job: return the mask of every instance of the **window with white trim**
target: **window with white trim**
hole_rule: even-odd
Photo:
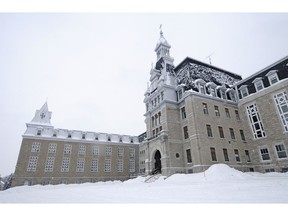
[[[118,157],[123,157],[124,155],[124,148],[120,147],[118,147]]]
[[[135,160],[134,159],[130,159],[129,162],[129,172],[135,172]]]
[[[27,169],[27,171],[30,172],[35,172],[36,170],[38,160],[38,156],[31,156],[30,155],[28,164]]]
[[[111,160],[109,159],[105,159],[104,167],[104,171],[107,172],[111,172]]]
[[[65,156],[62,160],[61,172],[69,172],[70,158],[66,157]]]
[[[40,150],[40,148],[41,144],[39,143],[33,143],[31,148],[31,152],[39,152]]]
[[[76,172],[84,172],[85,160],[84,158],[79,158],[78,157],[77,162]]]
[[[111,156],[112,154],[112,147],[106,147],[106,156]]]
[[[98,172],[98,159],[92,159],[91,164],[91,172]]]
[[[56,153],[57,148],[57,144],[55,143],[50,143],[48,149],[48,153]]]
[[[219,107],[218,106],[214,106],[215,111],[215,115],[219,117],[220,117]]]
[[[266,75],[268,78],[270,85],[272,85],[278,82],[279,81],[277,73],[277,70],[273,70],[269,71]]]
[[[85,145],[81,145],[79,146],[78,155],[85,155],[86,151],[86,146]]]
[[[266,137],[266,136],[263,125],[261,120],[260,113],[259,114],[258,109],[256,103],[251,105],[250,105],[246,107],[249,120],[252,131],[254,138],[255,139],[259,138]]]
[[[275,95],[274,96],[274,100],[277,107],[278,112],[280,116],[282,124],[284,128],[284,131],[287,132],[288,130],[288,97],[286,91],[279,93]]]
[[[99,147],[97,146],[93,146],[92,148],[92,152],[93,156],[98,156],[99,154]]]
[[[249,94],[248,90],[247,85],[243,85],[245,86],[241,86],[239,89],[241,93],[242,98],[243,98],[249,95]]]
[[[265,148],[260,148],[260,152],[262,161],[266,161],[271,159],[270,158],[269,152],[267,147],[263,147]]]
[[[259,80],[255,82],[254,85],[257,92],[263,89],[264,87],[262,80]]]
[[[123,172],[123,160],[122,159],[118,159],[117,164],[117,172]]]
[[[134,158],[135,156],[135,149],[133,148],[129,148],[129,156],[130,158]]]
[[[285,149],[284,144],[277,144],[276,146],[275,144],[275,149],[277,153],[277,155],[279,159],[286,158],[287,158],[287,154]]]
[[[54,163],[55,157],[47,157],[45,165],[45,167],[44,171],[47,172],[53,172]]]
[[[64,154],[71,154],[72,150],[72,145],[68,144],[65,144],[64,147]]]

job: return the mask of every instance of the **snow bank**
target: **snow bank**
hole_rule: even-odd
[[[246,179],[250,177],[252,177],[247,174],[242,172],[228,166],[229,165],[223,164],[215,164],[208,168],[205,172],[205,176],[207,179],[208,180],[221,180],[238,179]]]

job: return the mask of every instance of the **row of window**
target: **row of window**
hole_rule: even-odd
[[[273,147],[276,149],[274,149],[279,160],[280,159],[285,159],[287,158],[287,154],[284,144],[277,144]],[[263,147],[259,149],[261,157],[261,160],[264,161],[270,161],[271,159],[268,147]]]
[[[29,172],[35,172],[37,167],[38,160],[38,156],[30,156],[27,168],[28,173]],[[44,170],[46,172],[53,172],[54,166],[55,157],[47,157]],[[71,161],[69,157],[64,157],[62,161],[61,170],[61,172],[69,172],[70,165],[70,161]],[[76,172],[84,172],[85,164],[85,158],[78,158],[77,161]],[[92,159],[90,167],[90,171],[93,172],[98,172],[98,163],[99,165],[98,159]],[[111,172],[111,166],[112,168],[111,159],[105,159],[104,164],[104,172]],[[118,158],[117,163],[117,172],[123,172],[123,160]],[[135,172],[135,160],[130,158],[129,163],[129,172]]]
[[[203,112],[204,114],[209,115],[209,112],[207,103],[202,103],[203,108]],[[221,116],[220,111],[218,106],[214,105],[214,110],[215,116],[219,117]],[[229,108],[224,108],[224,110],[226,118],[229,118],[230,120],[231,116],[230,113]],[[234,110],[235,115],[236,119],[236,120],[240,121],[240,117],[239,112],[238,110]]]
[[[41,143],[36,142],[32,144],[31,148],[31,152],[40,152]],[[51,153],[56,153],[57,148],[57,144],[55,143],[50,143],[48,149],[48,153],[53,154]],[[72,145],[70,144],[65,144],[63,153],[66,154],[71,154],[72,152]],[[78,151],[78,155],[85,155],[86,153],[86,145],[80,145]],[[92,155],[97,156],[99,155],[99,146],[91,146],[92,150]],[[124,155],[124,148],[122,147],[118,147],[117,151],[117,155],[120,157],[123,157]],[[111,156],[112,154],[112,147],[107,147],[106,146],[105,151],[106,156]],[[131,157],[135,157],[135,149],[133,148],[129,148],[129,156]]]
[[[211,160],[214,162],[218,161],[217,160],[216,149],[213,147],[211,147],[210,150],[211,156]],[[241,162],[240,154],[238,149],[234,149],[234,155],[236,162]],[[223,156],[224,160],[228,162],[230,159],[229,160],[228,150],[225,148],[222,149],[223,152]],[[251,160],[250,155],[248,150],[246,150],[244,151],[245,155],[245,158],[246,162],[251,162]]]
[[[152,125],[152,129],[154,127],[156,127],[156,126],[161,124],[161,112],[158,112],[158,113],[153,116],[152,117],[151,119],[152,123],[151,121]]]
[[[42,132],[42,129],[38,129],[37,131],[37,135],[40,136],[41,136]],[[67,138],[70,138],[68,139],[72,138],[72,134],[70,133],[68,133]],[[83,133],[82,135],[82,139],[86,139],[86,134]],[[111,142],[111,136],[108,136],[107,139],[108,142]],[[130,138],[130,143],[134,143],[134,142],[133,138]],[[57,132],[53,133],[53,137],[57,137],[57,133],[55,133]],[[123,142],[122,137],[120,137],[119,140],[119,142]],[[95,140],[98,140],[98,136],[95,136]]]
[[[272,84],[273,85],[279,81],[279,79],[277,74],[277,70],[270,70],[266,75],[268,78],[271,87]],[[258,77],[252,81],[256,90],[256,92],[260,91],[260,90],[264,89],[263,79],[262,77]],[[239,90],[241,94],[242,98],[243,98],[249,95],[248,87],[247,85],[243,85],[241,86],[240,86]]]
[[[155,96],[156,97],[152,99],[151,102],[151,107],[152,109],[156,107],[160,102],[164,100],[164,92],[162,91],[159,95]],[[146,111],[150,110],[149,109],[149,105],[150,104],[146,103]]]

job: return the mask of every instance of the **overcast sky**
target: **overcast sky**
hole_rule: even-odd
[[[188,56],[209,63],[207,56],[214,53],[211,57],[212,64],[216,66],[238,74],[244,78],[288,55],[287,39],[288,35],[288,14],[248,14],[242,13],[238,14],[178,13],[107,13],[57,14],[49,13],[23,14],[1,13],[0,18],[0,129],[0,175],[4,176],[14,172],[26,123],[31,121],[35,113],[47,100],[49,109],[52,113],[51,123],[56,128],[133,135],[138,135],[145,131],[144,115],[145,107],[143,101],[145,92],[150,75],[151,64],[156,62],[156,55],[154,49],[159,38],[159,25],[162,24],[162,29],[165,37],[172,47],[170,53],[175,60],[175,66]]]

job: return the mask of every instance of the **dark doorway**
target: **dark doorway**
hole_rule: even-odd
[[[155,153],[154,160],[155,158],[155,166],[153,172],[156,173],[161,173],[161,154],[159,150],[158,149]]]

